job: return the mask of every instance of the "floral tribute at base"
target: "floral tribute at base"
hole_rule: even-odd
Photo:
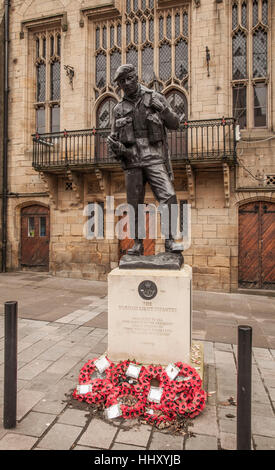
[[[146,423],[160,427],[168,427],[178,419],[185,418],[193,418],[200,414],[205,407],[207,395],[202,388],[202,381],[196,370],[189,365],[181,362],[168,365],[165,369],[161,366],[152,364],[146,367],[134,361],[126,360],[116,364],[112,363],[105,355],[88,361],[82,368],[79,375],[79,384],[73,392],[73,399],[95,405],[105,410],[105,416],[109,419],[120,417],[125,419],[140,418]]]

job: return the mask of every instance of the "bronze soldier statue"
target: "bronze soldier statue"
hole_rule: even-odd
[[[164,96],[138,83],[138,78],[133,64],[126,64],[119,67],[115,73],[114,80],[123,91],[124,95],[122,99],[113,109],[111,134],[108,138],[108,143],[111,155],[120,161],[125,173],[125,177],[127,197],[127,203],[133,206],[135,213],[135,235],[134,246],[128,250],[128,255],[143,255],[143,240],[138,238],[138,204],[144,204],[145,186],[148,181],[156,199],[160,204],[167,205],[169,216],[169,234],[165,241],[165,251],[171,253],[183,251],[183,245],[174,241],[173,234],[176,232],[172,226],[171,208],[172,204],[178,204],[173,184],[173,174],[168,147],[166,129],[177,129],[179,125],[179,118],[171,108]]]

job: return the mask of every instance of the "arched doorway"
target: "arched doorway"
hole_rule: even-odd
[[[28,206],[21,209],[21,267],[23,268],[38,269],[42,271],[49,271],[49,247],[50,235],[49,212],[49,208],[37,204]]]
[[[275,289],[275,203],[262,201],[255,201],[240,206],[239,211],[239,268],[238,272],[239,282],[239,287],[247,288],[270,289]]]

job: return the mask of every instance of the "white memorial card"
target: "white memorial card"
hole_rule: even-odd
[[[148,396],[148,400],[156,403],[160,403],[161,398],[163,391],[163,389],[159,387],[155,387],[151,386]]]
[[[77,386],[77,393],[83,395],[81,394],[85,394],[89,392],[92,392],[92,384],[82,384]]]
[[[94,362],[95,365],[98,370],[101,374],[110,366],[110,364],[106,357],[107,356],[101,356],[95,361]]]
[[[128,367],[126,372],[126,376],[128,376],[137,379],[140,373],[141,369],[142,366],[131,363]]]
[[[113,419],[118,417],[122,415],[121,409],[119,404],[115,404],[106,409],[104,413],[106,418],[109,419]]]
[[[176,378],[180,371],[180,369],[173,364],[169,364],[166,368],[165,370],[168,376],[171,380],[174,380]]]

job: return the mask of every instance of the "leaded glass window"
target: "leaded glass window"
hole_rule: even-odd
[[[59,30],[48,30],[34,35],[36,78],[36,96],[35,100],[36,118],[36,131],[41,134],[47,132],[55,132],[59,131],[60,125],[60,100],[61,96],[60,89],[61,69],[60,65],[61,55],[61,36]]]
[[[247,73],[247,68],[246,64],[247,58],[247,41],[246,34],[242,31],[238,31],[233,37],[232,41],[233,67],[233,79],[241,79],[246,77]]]
[[[237,86],[233,88],[233,114],[234,116],[237,120],[241,128],[245,128],[247,124],[246,119],[247,111],[246,113],[247,103],[246,97],[247,91],[247,87],[245,86],[237,85]]]
[[[169,43],[165,42],[160,45],[159,50],[159,76],[160,80],[165,81],[166,81],[170,78],[171,74],[171,47]]]
[[[111,121],[112,111],[116,103],[117,103],[115,99],[109,97],[105,99],[105,100],[101,102],[97,110],[97,120],[96,124],[97,128],[110,128],[111,126]]]
[[[142,78],[143,82],[148,83],[153,79],[153,73],[154,73],[152,65],[154,60],[154,54],[153,49],[151,45],[146,45],[142,51]]]
[[[259,29],[254,32],[253,38],[253,77],[265,77],[267,74],[267,32],[263,30]]]
[[[189,5],[183,6],[173,6],[169,8],[160,7],[158,0],[127,0],[121,3],[120,17],[97,21],[91,21],[94,36],[93,43],[95,47],[94,53],[95,75],[94,91],[96,99],[105,92],[118,93],[118,88],[113,81],[115,69],[122,63],[132,63],[135,67],[140,81],[150,88],[165,90],[167,86],[173,84],[181,86],[187,89],[189,69]]]
[[[260,82],[254,85],[254,126],[257,127],[262,127],[266,126],[267,122],[267,89],[265,85],[265,84]]]
[[[106,55],[104,51],[100,51],[96,57],[96,87],[100,89],[104,87],[106,83]]]
[[[100,23],[95,26],[95,42],[96,46],[95,57],[95,95],[96,99],[101,93],[108,91],[108,86],[111,92],[117,87],[113,80],[116,69],[121,65],[122,57],[121,43],[122,41],[122,27],[120,21],[115,21],[112,20]]]
[[[232,3],[232,50],[233,110],[234,116],[238,119],[241,127],[263,127],[267,125],[268,63],[269,11],[268,0],[234,0]]]
[[[248,27],[247,26],[247,7],[246,2],[243,2],[241,6],[241,23],[244,28]]]
[[[187,100],[185,95],[177,90],[173,90],[166,95],[166,98],[169,104],[174,111],[181,119],[181,122],[183,119],[187,120],[188,118]]]
[[[176,43],[175,50],[175,71],[176,77],[180,79],[181,81],[188,73],[188,45],[187,41],[182,38]]]

